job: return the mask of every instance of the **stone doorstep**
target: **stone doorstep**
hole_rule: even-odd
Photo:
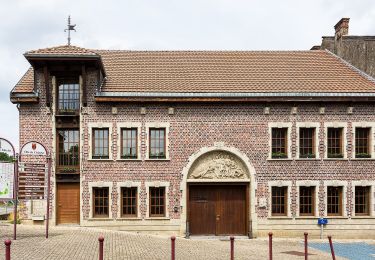
[[[229,241],[231,236],[204,236],[195,235],[188,237],[193,240],[214,240],[225,241]],[[232,236],[236,239],[234,240],[239,239],[241,240],[248,239],[250,238],[247,236]]]

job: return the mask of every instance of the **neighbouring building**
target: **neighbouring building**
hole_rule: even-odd
[[[365,36],[349,35],[349,18],[343,18],[334,26],[335,32],[335,36],[323,36],[321,45],[314,46],[312,49],[320,49],[324,50],[326,49],[334,53],[356,67],[373,77],[375,77],[375,36]]]
[[[270,230],[277,236],[301,236],[305,230],[312,236],[319,236],[318,218],[325,217],[329,222],[324,232],[339,237],[375,238],[375,142],[375,80],[327,50],[301,51],[144,51],[92,50],[68,45],[25,52],[25,56],[31,67],[10,93],[10,100],[19,107],[20,147],[28,141],[39,141],[52,152],[51,224],[75,224],[121,230],[188,235],[242,235],[251,237],[266,236]],[[26,221],[34,222],[36,205],[45,205],[45,201],[21,201],[22,218]]]

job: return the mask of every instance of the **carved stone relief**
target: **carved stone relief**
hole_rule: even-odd
[[[246,167],[240,159],[228,152],[222,151],[213,151],[215,152],[210,152],[200,157],[195,161],[190,170],[188,178],[191,179],[248,179],[249,177]]]

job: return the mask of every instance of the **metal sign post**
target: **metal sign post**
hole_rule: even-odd
[[[19,160],[21,161],[21,156],[46,156],[47,162],[47,170],[46,168],[46,164],[30,163],[22,163],[22,171],[19,175],[20,180],[22,177],[22,182],[19,183],[19,189],[20,197],[24,199],[47,199],[46,226],[46,232],[45,237],[48,238],[49,224],[50,198],[50,185],[51,163],[51,154],[47,152],[45,146],[38,142],[32,141],[23,145],[20,151],[20,156]],[[47,192],[46,189],[46,185],[45,184],[47,178]]]
[[[326,218],[319,218],[318,221],[318,226],[319,224],[321,229],[320,232],[320,239],[324,238],[323,237],[323,231],[324,225],[327,225],[328,223],[328,219]]]
[[[16,240],[17,211],[17,181],[18,159],[18,155],[16,155],[14,147],[11,142],[4,138],[0,138],[0,152],[4,158],[0,160],[4,162],[1,166],[0,177],[0,200],[7,201],[13,200],[14,208],[14,213],[13,211],[14,218],[13,220],[14,222],[13,239]],[[9,167],[6,166],[6,164],[13,163],[13,176],[9,171]]]

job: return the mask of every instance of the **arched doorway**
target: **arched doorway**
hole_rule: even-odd
[[[184,170],[184,184],[183,196],[186,202],[186,209],[182,218],[186,220],[186,233],[189,235],[247,235],[252,236],[253,227],[251,219],[255,213],[250,199],[256,194],[253,191],[252,177],[250,171],[249,163],[245,155],[233,148],[215,147],[210,148],[206,148],[193,156],[188,165]]]

